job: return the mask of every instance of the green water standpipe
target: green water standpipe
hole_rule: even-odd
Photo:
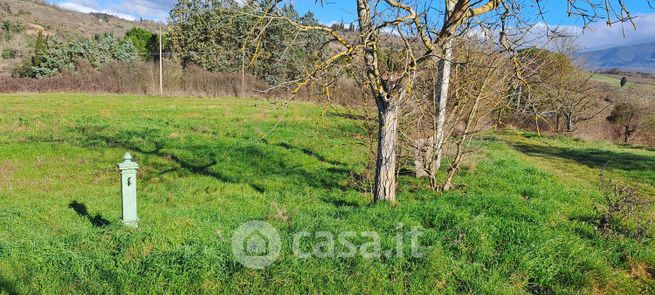
[[[122,209],[122,215],[121,220],[124,225],[133,228],[137,228],[139,220],[137,213],[137,170],[139,167],[137,163],[132,161],[132,157],[129,152],[124,155],[124,161],[118,164],[121,177],[121,187]]]

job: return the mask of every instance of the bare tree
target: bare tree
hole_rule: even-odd
[[[450,85],[450,78],[452,53],[453,49],[452,46],[453,42],[452,38],[448,38],[444,43],[444,55],[439,64],[439,71],[436,73],[435,92],[434,96],[437,116],[434,138],[434,164],[430,173],[431,186],[436,189],[436,174],[439,170],[442,162],[443,154],[443,145],[445,140],[444,135],[446,122],[448,99],[448,92]],[[448,22],[450,15],[452,15],[456,1],[452,0],[447,0],[447,10],[444,22]]]
[[[566,45],[553,51],[544,49],[532,48],[522,50],[519,55],[524,63],[525,79],[530,85],[531,93],[520,93],[516,95],[517,106],[515,110],[519,116],[525,116],[529,117],[540,116],[544,118],[544,122],[555,132],[575,132],[579,123],[591,120],[604,111],[609,105],[604,100],[604,96],[598,83],[592,80],[593,74],[586,72],[575,65],[573,59],[574,49]],[[520,101],[531,102],[530,108],[525,113],[526,108],[520,104]],[[569,43],[569,38],[559,38],[556,43],[564,44]],[[522,95],[529,95],[531,99],[523,99]]]
[[[452,99],[456,101],[452,108],[450,119],[452,124],[450,136],[454,138],[454,151],[453,158],[448,167],[445,180],[440,186],[440,190],[447,191],[453,187],[453,178],[462,165],[468,145],[475,135],[489,125],[487,122],[493,121],[493,114],[511,94],[511,87],[514,76],[513,71],[509,64],[509,55],[491,47],[485,47],[472,41],[458,43],[459,50],[458,54],[463,61],[457,64],[452,78],[454,83]]]
[[[607,121],[614,126],[617,137],[621,138],[623,143],[627,143],[640,131],[648,113],[650,108],[648,101],[653,97],[645,97],[645,95],[636,90],[623,92],[621,96],[615,103],[614,108],[610,115],[607,117]]]
[[[451,39],[463,35],[475,28],[485,28],[498,36],[498,47],[511,53],[516,51],[516,42],[512,38],[512,31],[517,31],[522,20],[522,8],[535,3],[540,7],[537,0],[475,0],[446,0],[445,9],[434,3],[415,0],[355,0],[359,28],[355,34],[344,35],[339,31],[320,25],[312,26],[302,25],[279,14],[271,13],[262,17],[286,19],[301,31],[321,31],[330,37],[331,46],[336,52],[306,71],[306,78],[299,82],[293,92],[292,98],[305,86],[326,78],[325,73],[346,63],[362,63],[361,74],[366,77],[371,96],[376,103],[378,115],[378,134],[375,184],[373,191],[375,201],[396,202],[396,187],[398,124],[399,114],[413,93],[413,87],[417,77],[437,59],[442,60],[442,69],[435,79],[434,100],[441,106],[447,106],[450,86],[448,68],[452,46]],[[623,0],[608,0],[602,3],[592,0],[568,1],[568,15],[581,17],[586,25],[604,16],[609,23],[630,21],[631,17]],[[435,128],[435,150],[442,150],[446,131],[444,130],[449,112],[446,107],[439,107],[440,117],[444,122],[437,120]],[[394,67],[386,66],[383,61],[386,55],[395,59]],[[516,58],[512,58],[510,63],[516,70],[518,62]],[[276,6],[283,0],[271,0],[269,5]],[[339,71],[332,71],[332,78],[339,77]],[[331,83],[324,83],[327,93]],[[517,71],[515,75],[521,79],[521,72]],[[437,173],[435,169],[431,176],[435,179]],[[441,160],[441,156],[435,156],[435,168],[437,159]],[[596,13],[605,10],[605,15]]]

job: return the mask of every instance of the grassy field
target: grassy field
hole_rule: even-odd
[[[655,79],[638,77],[627,77],[628,83],[626,87],[630,88],[631,87],[637,87],[646,90],[652,90],[655,86]],[[593,80],[600,82],[606,83],[612,85],[613,87],[620,88],[620,82],[623,76],[622,75],[608,74],[594,74],[592,77]]]
[[[271,101],[227,98],[197,99],[75,94],[1,94],[0,104],[0,293],[293,293],[494,293],[515,294],[584,293],[651,294],[655,292],[655,244],[652,239],[636,239],[624,233],[602,233],[596,227],[595,204],[603,199],[598,187],[599,169],[604,166],[612,177],[636,186],[644,194],[655,193],[655,151],[561,138],[538,139],[533,134],[510,131],[485,135],[479,142],[478,161],[471,162],[455,181],[459,189],[441,195],[427,190],[425,182],[401,175],[398,206],[374,204],[359,178],[367,157],[366,135],[357,122],[336,111],[305,103],[292,103],[287,111]],[[429,248],[422,259],[401,255],[378,258],[301,258],[291,255],[292,234],[299,231],[377,231],[385,249],[392,246],[401,223],[403,228],[422,226],[421,244]],[[274,225],[283,239],[281,258],[265,270],[248,269],[237,262],[231,251],[231,237],[238,225],[250,220],[264,220]],[[117,164],[129,150],[141,166],[139,176],[139,201],[140,227],[135,230],[121,227]],[[321,238],[304,239],[305,246],[315,245]]]

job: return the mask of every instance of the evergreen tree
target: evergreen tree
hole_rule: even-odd
[[[262,9],[257,1],[249,1],[243,4],[233,0],[179,0],[170,15],[170,36],[173,49],[179,62],[184,66],[195,63],[207,70],[219,72],[240,72],[244,64],[248,72],[271,84],[275,84],[299,78],[302,74],[306,65],[314,60],[323,45],[321,34],[313,32],[297,32],[287,21],[280,19],[268,20],[266,25],[261,25],[262,19],[254,16],[260,14]],[[282,15],[295,21],[315,25],[319,24],[313,14],[309,13],[301,17],[292,4],[285,4],[279,9]]]
[[[43,34],[40,30],[39,32],[36,40],[35,47],[35,54],[33,58],[32,63],[34,66],[38,66],[41,64],[43,55],[45,54],[46,46],[46,40],[43,35]]]
[[[88,39],[74,38],[67,41],[63,39],[55,37],[51,38],[44,38],[41,33],[37,38],[35,53],[31,62],[20,66],[13,72],[20,77],[31,77],[40,78],[52,76],[63,71],[75,71],[78,61],[86,61],[94,67],[99,68],[112,61],[123,62],[131,62],[139,60],[139,52],[129,39],[122,42],[115,39],[109,34],[98,35],[93,39]]]
[[[155,34],[147,30],[140,28],[135,27],[127,32],[124,39],[129,40],[132,44],[137,50],[140,57],[144,60],[148,60],[152,59],[152,52],[150,46],[153,41]]]

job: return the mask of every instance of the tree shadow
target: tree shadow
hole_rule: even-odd
[[[298,151],[308,156],[313,157],[322,162],[328,163],[334,165],[344,165],[344,164],[340,162],[327,159],[318,153],[307,148],[294,146],[285,142],[281,142],[274,145],[293,151]]]
[[[355,208],[363,206],[359,203],[355,201],[351,200],[339,199],[335,199],[324,197],[325,198],[321,198],[321,201],[332,205],[338,208],[345,208],[343,207],[351,208]]]
[[[578,149],[549,146],[534,145],[523,143],[510,143],[514,148],[523,153],[531,156],[535,156],[547,158],[559,158],[572,160],[591,168],[599,169],[606,168],[630,171],[631,170],[651,170],[655,165],[655,157],[651,157],[624,152],[620,152],[591,148]]]
[[[105,227],[111,223],[99,214],[90,215],[87,208],[84,204],[74,200],[69,203],[69,208],[71,208],[79,215],[89,220],[89,221],[94,227],[98,227],[100,228]]]
[[[367,119],[366,115],[352,113],[348,112],[343,112],[331,111],[333,112],[329,112],[328,114],[335,117],[343,118],[347,119],[354,120],[362,121]]]
[[[0,293],[6,292],[6,293],[11,295],[15,294],[19,294],[17,290],[15,285],[2,275],[0,275]]]
[[[205,144],[193,145],[174,140],[162,135],[160,131],[155,129],[121,131],[107,136],[107,130],[96,130],[84,128],[79,131],[86,139],[81,141],[94,145],[102,144],[113,147],[118,147],[148,155],[164,158],[175,163],[179,168],[164,167],[159,171],[153,172],[159,175],[168,173],[184,171],[197,175],[207,176],[226,183],[238,183],[247,185],[257,192],[262,193],[269,189],[268,184],[276,185],[281,182],[293,182],[318,188],[347,190],[352,188],[344,184],[352,174],[350,170],[342,167],[346,164],[328,160],[319,154],[306,148],[300,148],[284,143],[272,145],[260,142],[250,141],[219,140]],[[289,151],[298,151],[323,163],[338,167],[323,167],[323,165],[309,169],[302,164],[294,164],[289,158]]]
[[[629,144],[621,143],[615,144],[623,148],[636,150],[655,151],[655,147],[644,145],[635,144],[627,143]]]

